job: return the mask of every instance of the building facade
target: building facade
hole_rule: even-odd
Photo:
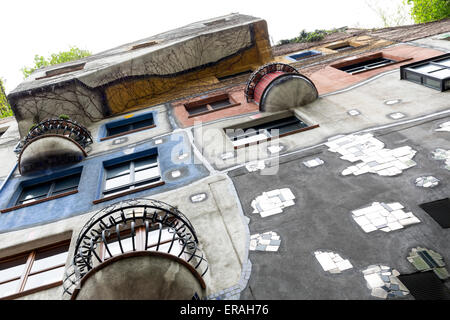
[[[440,298],[448,298],[448,275],[444,263],[450,259],[448,180],[450,62],[449,19],[425,25],[376,30],[342,30],[316,43],[271,46],[266,21],[237,13],[195,23],[71,62],[37,70],[8,95],[15,117],[0,121],[0,299],[420,299],[407,277],[437,275]],[[387,211],[374,222],[360,211],[372,205]]]

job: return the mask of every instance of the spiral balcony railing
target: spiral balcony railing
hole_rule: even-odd
[[[19,169],[22,174],[36,169],[44,169],[50,166],[79,161],[87,155],[85,148],[93,142],[92,136],[86,128],[74,121],[63,119],[47,119],[32,127],[27,135],[19,142],[14,151],[18,156]]]
[[[203,253],[200,249],[194,229],[188,219],[176,208],[160,201],[148,199],[133,199],[111,205],[94,214],[81,230],[78,237],[71,265],[66,270],[63,282],[63,297],[69,295],[71,298],[75,290],[81,288],[81,281],[89,271],[105,262],[100,249],[111,258],[138,251],[147,251],[160,252],[171,255],[183,260],[190,265],[201,280],[208,270],[208,263]],[[151,248],[147,248],[150,243],[149,236],[151,232],[152,238],[158,240],[151,243]],[[123,235],[125,230],[129,236],[125,239],[129,242],[125,244]],[[166,240],[162,240],[163,229],[166,233]],[[138,229],[142,230],[142,235],[137,237]],[[145,245],[138,246],[140,242],[145,242]],[[171,235],[168,241],[167,232]],[[115,252],[112,248],[114,240]],[[130,239],[132,244],[130,248]]]
[[[26,137],[20,141],[14,152],[20,154],[23,149],[29,142],[38,137],[44,135],[49,134],[53,134],[62,135],[70,138],[85,148],[94,141],[89,131],[84,127],[76,122],[77,121],[58,119],[47,119],[32,127]]]
[[[244,93],[248,103],[249,102],[254,99],[255,88],[260,81],[265,75],[276,72],[292,73],[299,74],[297,69],[287,64],[281,63],[269,63],[262,66],[253,72],[250,76],[245,88]]]

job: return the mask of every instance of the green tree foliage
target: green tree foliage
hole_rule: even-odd
[[[3,81],[0,77],[0,119],[3,118],[8,117],[13,115],[13,113],[9,104],[7,100],[5,90],[3,85]]]
[[[316,30],[311,32],[307,32],[304,30],[301,31],[298,37],[292,39],[288,39],[280,40],[279,43],[281,45],[291,43],[295,43],[314,42],[319,41],[323,39],[326,35],[336,32],[340,32],[345,31],[345,28],[339,28],[341,29],[323,30]]]
[[[411,10],[411,15],[416,23],[422,23],[434,21],[444,19],[450,17],[450,0],[407,0],[407,4],[412,5]]]
[[[62,51],[58,53],[53,53],[50,57],[46,58],[43,56],[35,55],[34,60],[34,66],[30,67],[25,67],[21,69],[22,73],[23,73],[24,79],[26,78],[33,72],[37,69],[44,67],[58,64],[75,60],[92,55],[90,51],[80,49],[72,45],[68,51]]]

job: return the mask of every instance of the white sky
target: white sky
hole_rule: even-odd
[[[342,27],[384,27],[381,18],[367,3],[377,3],[377,7],[386,12],[393,13],[402,0],[250,0],[136,0],[79,0],[75,1],[39,0],[6,0],[1,6],[1,18],[0,77],[4,79],[7,93],[15,88],[23,79],[20,69],[24,66],[32,66],[35,53],[47,57],[52,53],[68,50],[71,45],[96,53],[123,44],[176,28],[197,21],[236,12],[262,18],[267,21],[270,35],[274,44],[280,40],[297,36],[302,29],[309,31]]]

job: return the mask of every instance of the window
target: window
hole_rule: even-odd
[[[369,59],[358,62],[348,65],[338,67],[336,68],[340,70],[352,74],[354,74],[380,67],[388,65],[397,62],[393,60],[380,56],[379,57],[369,58]]]
[[[337,51],[343,51],[356,48],[347,42],[342,42],[337,44],[326,46],[327,49],[329,49]]]
[[[85,63],[80,63],[82,64],[79,64],[67,66],[60,68],[47,71],[45,76],[35,78],[37,79],[35,80],[43,79],[51,77],[58,75],[76,71],[84,69]]]
[[[106,197],[121,194],[128,191],[139,190],[144,187],[149,186],[161,181],[160,171],[158,163],[157,155],[152,155],[108,166],[105,166],[105,178],[103,192],[103,196]]]
[[[440,56],[405,65],[400,67],[401,79],[408,80],[414,82],[442,91],[450,89],[450,54],[445,54]]]
[[[0,298],[13,298],[57,286],[61,285],[62,283],[69,246],[68,241],[51,246],[35,250],[17,256],[0,260]]]
[[[306,50],[308,51],[304,51],[290,55],[287,57],[289,58],[297,61],[315,56],[317,56],[323,54],[319,51],[315,50]]]
[[[184,105],[190,117],[202,115],[208,113],[222,109],[237,106],[241,104],[236,102],[227,94],[219,95],[200,100],[194,102],[188,103]]]
[[[41,200],[53,198],[58,196],[67,195],[72,193],[77,190],[81,174],[81,173],[76,174],[53,180],[42,183],[24,186],[16,203],[16,207],[17,206],[23,205]]]
[[[304,122],[295,116],[289,116],[281,119],[270,121],[250,127],[244,128],[225,129],[226,134],[231,140],[235,148],[245,146],[263,141],[269,140],[274,137],[280,137],[310,129],[317,127],[317,125],[313,126],[309,126]],[[274,136],[271,130],[278,130],[278,135]]]
[[[418,205],[426,212],[443,228],[450,228],[450,198],[445,198],[443,199],[425,203]]]
[[[179,240],[179,236],[174,228],[164,227],[160,229],[158,223],[149,226],[149,231],[146,235],[146,230],[144,226],[135,227],[135,233],[133,238],[130,228],[119,232],[120,240],[116,233],[106,238],[106,245],[102,240],[99,250],[99,256],[103,262],[113,257],[127,252],[136,251],[154,251],[165,252],[177,256],[184,251],[183,246]],[[133,251],[133,244],[135,249]]]
[[[106,124],[106,137],[100,138],[101,141],[117,137],[147,129],[155,127],[154,119],[152,113],[146,114],[121,120]]]

